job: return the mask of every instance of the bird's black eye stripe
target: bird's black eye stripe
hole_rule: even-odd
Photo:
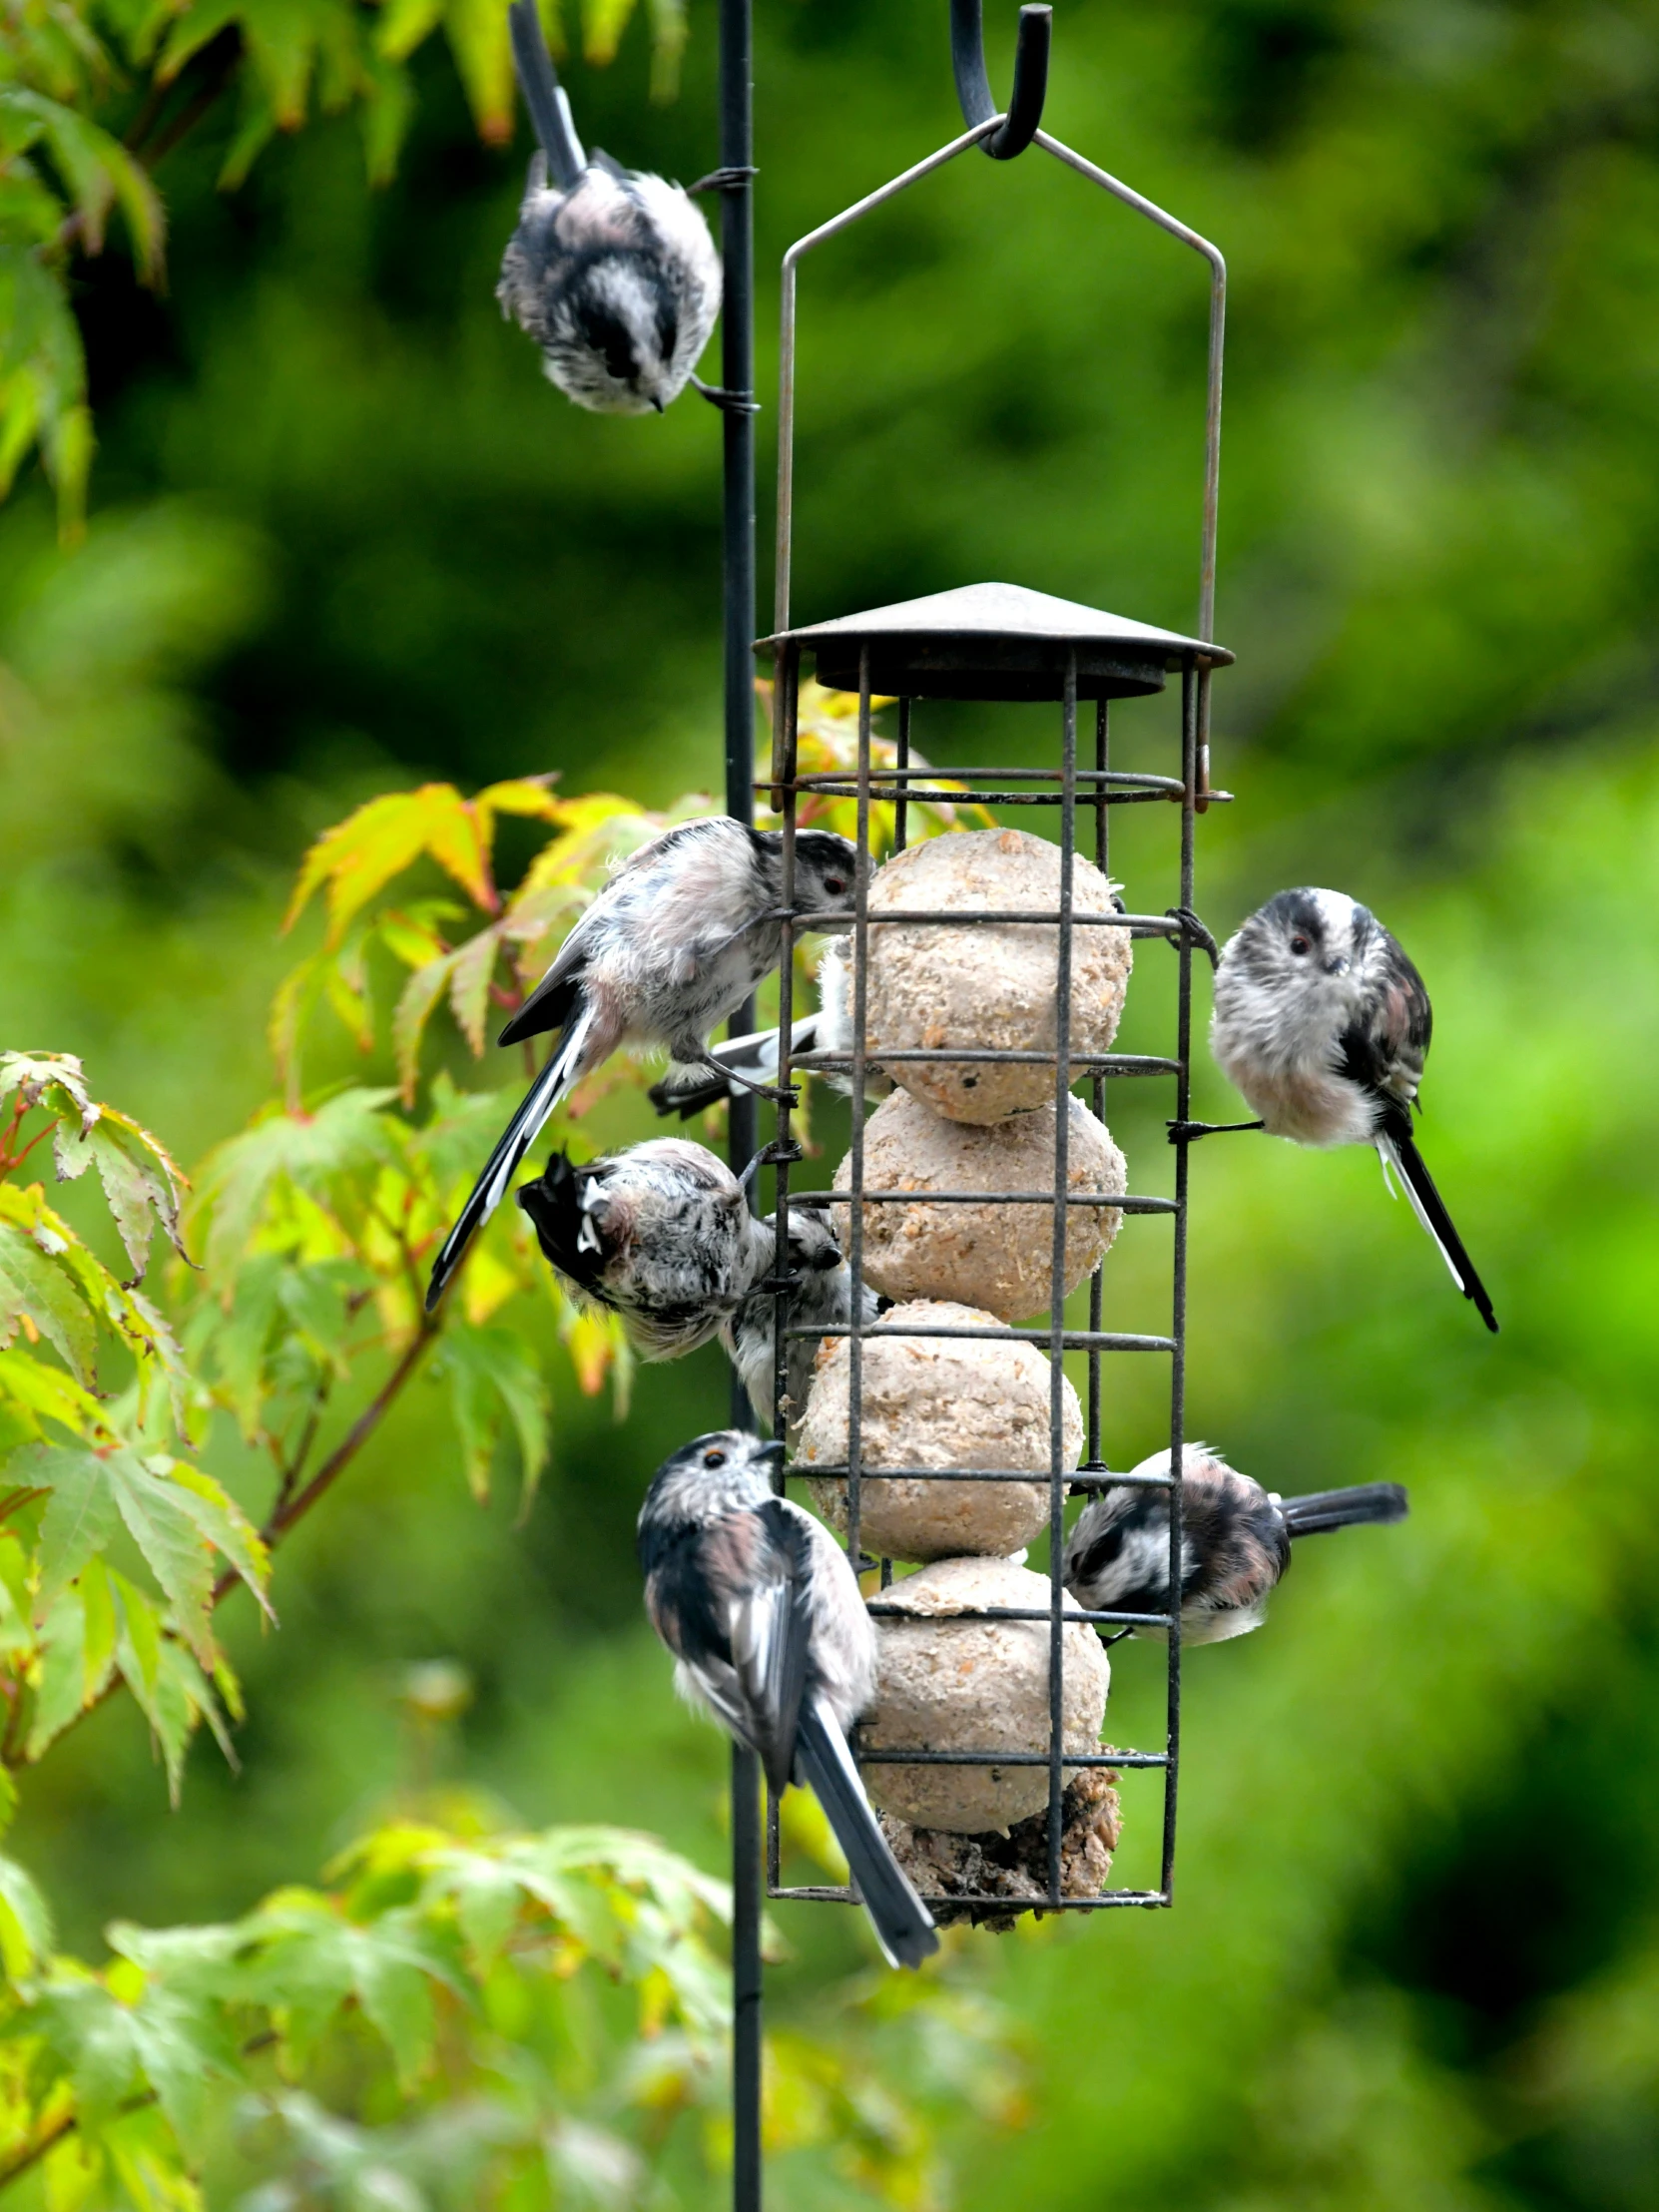
[[[657,307],[657,321],[660,359],[665,365],[672,362],[677,346],[679,330],[678,316],[673,306],[666,300],[659,300]]]

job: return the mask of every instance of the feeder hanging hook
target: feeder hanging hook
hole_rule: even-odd
[[[981,143],[981,150],[995,160],[1010,160],[1027,149],[1039,126],[1045,101],[1051,39],[1052,9],[1044,4],[1020,7],[1012,92],[1002,129]],[[951,41],[953,72],[962,115],[971,129],[1001,113],[992,99],[984,57],[981,0],[951,0]]]

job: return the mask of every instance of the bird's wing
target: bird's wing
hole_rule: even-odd
[[[671,827],[620,863],[572,929],[534,991],[499,1033],[497,1044],[506,1045],[563,1025],[574,1010],[581,978],[596,938],[613,914],[618,901],[639,888],[640,876],[680,845],[736,828],[727,818],[703,818]],[[674,884],[664,885],[664,901],[671,901]]]
[[[497,1046],[507,1046],[537,1035],[566,1028],[582,997],[582,980],[589,953],[582,932],[585,914],[567,937],[545,975],[497,1035]]]
[[[1382,956],[1373,962],[1367,991],[1356,1017],[1339,1039],[1339,1070],[1382,1100],[1396,1104],[1407,1115],[1420,1083],[1431,1036],[1432,1014],[1426,987],[1411,961],[1391,935],[1378,926]]]
[[[750,1529],[748,1568],[730,1597],[728,1610],[731,1657],[743,1700],[746,1736],[760,1756],[775,1794],[781,1795],[793,1775],[802,1702],[807,1680],[811,1626],[811,1522],[778,1498],[743,1516]]]
[[[616,864],[601,895],[601,900],[615,887],[662,857],[666,852],[693,837],[707,833],[711,828],[725,826],[725,818],[700,818],[673,826]]]

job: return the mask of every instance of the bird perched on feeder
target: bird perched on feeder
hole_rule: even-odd
[[[871,1698],[875,1671],[875,1635],[849,1562],[821,1524],[771,1487],[784,1448],[730,1429],[701,1436],[666,1459],[654,1477],[638,1518],[638,1545],[649,1618],[677,1663],[676,1687],[758,1755],[775,1795],[796,1781],[815,1791],[846,1860],[888,1963],[915,1966],[939,1947],[931,1917],[894,1859],[870,1810],[845,1735]]]
[[[499,1033],[502,1046],[555,1030],[559,1041],[492,1153],[436,1259],[426,1295],[427,1311],[436,1305],[475,1232],[493,1213],[549,1117],[572,1088],[624,1045],[666,1047],[674,1067],[708,1064],[707,1041],[712,1029],[739,1005],[780,958],[783,870],[781,833],[755,830],[727,816],[681,824],[647,845],[618,869],[579,919],[536,988]],[[814,830],[796,837],[794,914],[805,922],[842,907],[855,879],[856,853],[848,839]]]
[[[828,1210],[818,1206],[789,1207],[785,1273],[796,1279],[785,1313],[785,1328],[845,1328],[852,1319],[851,1274],[843,1259]],[[776,1405],[776,1336],[778,1296],[767,1284],[776,1263],[776,1218],[756,1226],[768,1240],[768,1262],[733,1317],[721,1326],[721,1338],[743,1382],[757,1417],[780,1429]],[[822,1339],[787,1339],[786,1419],[791,1429],[802,1419]],[[865,1286],[860,1299],[860,1321],[874,1321],[885,1303]]]
[[[656,1139],[579,1167],[555,1153],[542,1176],[519,1189],[516,1201],[534,1225],[544,1256],[581,1296],[620,1315],[632,1346],[647,1361],[675,1360],[708,1342],[725,1321],[737,1314],[752,1283],[770,1270],[775,1243],[770,1228],[751,1216],[743,1187],[725,1164],[701,1145],[682,1139]]]
[[[709,1058],[718,1072],[711,1075],[706,1070],[675,1071],[652,1087],[648,1095],[662,1117],[677,1114],[685,1120],[758,1083],[775,1080],[779,1069],[779,1027],[726,1040],[710,1048]],[[850,1054],[851,1048],[850,988],[844,946],[837,941],[827,946],[817,974],[819,1009],[792,1022],[792,1058],[807,1053]],[[864,1099],[880,1101],[892,1093],[892,1082],[872,1060],[865,1065]],[[813,1070],[845,1095],[852,1093],[849,1070]]]
[[[567,96],[556,79],[534,0],[514,0],[508,11],[516,71],[540,146],[532,157],[517,228],[505,252],[497,294],[503,308],[542,349],[545,373],[571,400],[593,411],[628,414],[662,412],[690,381],[720,313],[723,272],[707,224],[684,190],[656,176],[627,171],[597,149],[588,157],[575,131]]]
[[[1488,1330],[1498,1331],[1492,1305],[1416,1147],[1411,1122],[1431,1035],[1431,1006],[1423,980],[1399,944],[1369,909],[1337,890],[1304,887],[1281,891],[1246,921],[1223,949],[1217,968],[1211,1041],[1218,1064],[1262,1119],[1223,1127],[1259,1128],[1311,1147],[1372,1144],[1397,1175],[1418,1221],[1433,1240],[1459,1289],[1474,1304]],[[1208,1134],[1212,1125],[1189,1124],[1190,1134]]]
[[[1183,1447],[1181,1629],[1184,1642],[1201,1643],[1230,1639],[1263,1625],[1268,1597],[1290,1566],[1294,1539],[1351,1525],[1401,1520],[1409,1510],[1406,1491],[1398,1484],[1377,1483],[1283,1498],[1234,1469],[1208,1445],[1194,1442]],[[1103,1490],[1091,1501],[1073,1528],[1065,1554],[1065,1587],[1090,1611],[1165,1612],[1169,1607],[1170,1491],[1135,1483]],[[1171,1455],[1167,1447],[1132,1470],[1137,1477],[1169,1476]]]

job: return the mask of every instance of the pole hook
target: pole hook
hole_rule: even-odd
[[[1044,4],[1020,7],[1012,92],[1002,129],[981,143],[981,151],[997,160],[1010,160],[1025,150],[1039,127],[1045,101],[1051,40],[1052,9]],[[984,56],[981,0],[951,0],[951,42],[953,71],[961,113],[971,129],[1001,113],[991,95]]]

